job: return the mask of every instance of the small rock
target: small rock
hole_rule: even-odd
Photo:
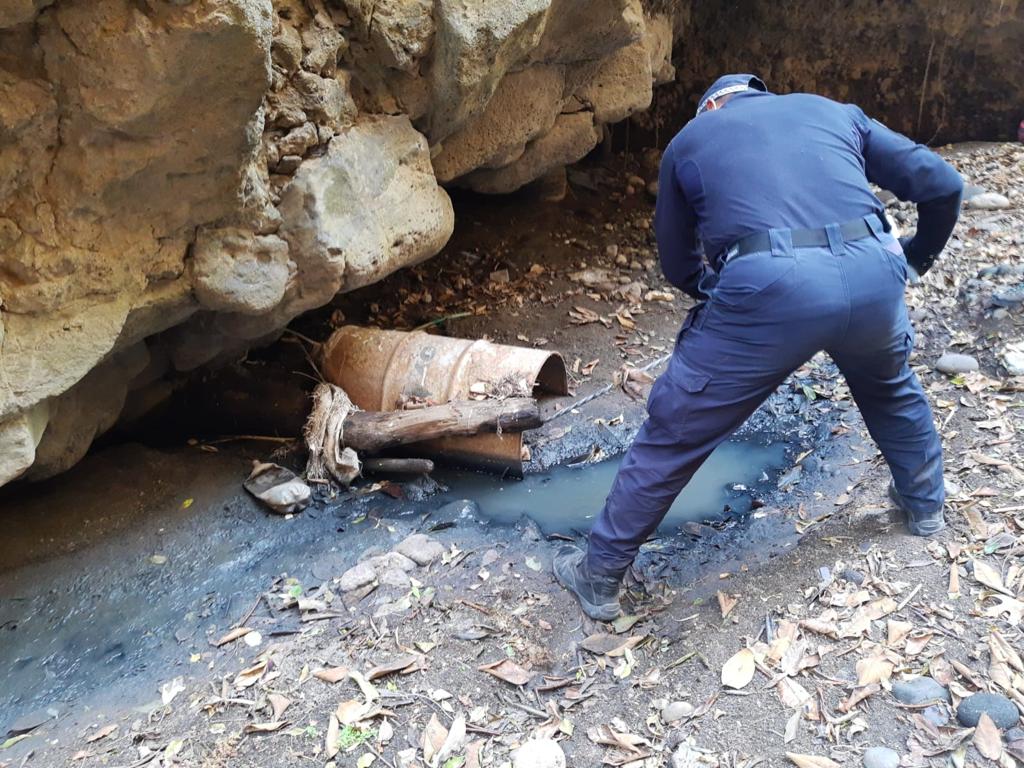
[[[950,695],[947,689],[930,677],[917,677],[907,680],[898,681],[893,684],[892,692],[896,699],[905,704],[916,705],[938,700],[950,702]]]
[[[864,768],[898,768],[900,760],[900,754],[893,750],[885,747],[871,747],[864,752],[863,759]]]
[[[627,183],[637,189],[644,188],[646,184],[645,180],[641,177],[635,174],[628,176]]]
[[[840,572],[840,577],[847,581],[861,586],[866,580],[866,576],[858,571],[848,568],[846,568]]]
[[[615,263],[617,266],[624,267],[628,266],[629,262],[629,258],[624,254],[619,253],[615,258]]]
[[[976,197],[987,192],[984,187],[972,184],[965,184],[962,199],[966,201]]]
[[[948,477],[944,477],[944,489],[946,497],[958,497],[962,492],[961,486],[956,482]]]
[[[510,274],[507,268],[494,271],[490,275],[491,282],[505,284],[510,283]]]
[[[412,534],[400,543],[394,550],[414,561],[417,565],[424,566],[428,565],[444,553],[444,546],[435,539],[424,534]]]
[[[1024,303],[1024,286],[1018,286],[996,291],[992,294],[991,300],[991,304],[997,307],[1010,308],[1015,308]]]
[[[367,562],[362,562],[357,564],[348,570],[340,577],[338,587],[344,592],[353,591],[373,582],[376,578],[376,574],[373,567]]]
[[[986,713],[997,727],[1001,729],[1007,729],[1016,726],[1020,718],[1020,714],[1014,703],[1004,695],[984,692],[971,695],[962,701],[957,709],[957,720],[966,727],[976,727],[982,713]]]
[[[1007,371],[1012,376],[1020,376],[1024,375],[1024,342],[1017,342],[1012,344],[1007,345],[1001,356],[1003,364]]]
[[[999,307],[992,312],[992,318],[996,320],[1002,320],[1009,316],[1009,313],[1007,309],[1002,307]]]
[[[605,254],[608,258],[615,259],[619,256],[619,246],[616,244],[610,244],[605,247]]]
[[[985,192],[969,198],[964,202],[964,208],[976,210],[999,210],[1011,208],[1011,204],[1008,198],[1000,194],[992,192]]]
[[[691,716],[695,710],[694,706],[687,702],[675,701],[668,704],[661,712],[662,720],[666,723],[673,723]]]
[[[395,551],[372,557],[364,561],[368,565],[378,574],[382,574],[383,572],[392,568],[397,568],[406,572],[410,572],[416,569],[417,563],[412,559],[401,553]]]
[[[921,713],[924,718],[937,727],[945,726],[950,721],[945,708],[937,706],[931,706],[924,709]]]
[[[937,371],[947,374],[961,374],[980,370],[978,362],[974,357],[962,354],[947,352],[940,357],[934,366]]]
[[[559,744],[552,739],[536,739],[525,743],[513,753],[513,768],[566,768],[566,758]]]
[[[646,185],[646,190],[649,196],[653,198],[657,198],[659,189],[659,183],[657,180],[653,180]]]
[[[1006,732],[1006,738],[1008,742],[1024,741],[1024,728],[1018,727],[1013,727]]]
[[[385,570],[380,574],[379,579],[381,586],[386,586],[395,587],[403,590],[411,588],[411,580],[408,574],[400,568],[392,567]]]

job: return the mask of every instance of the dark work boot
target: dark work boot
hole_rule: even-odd
[[[906,502],[896,489],[894,482],[890,482],[888,491],[890,498],[905,515],[910,532],[916,536],[926,537],[931,536],[943,530],[945,526],[943,511],[941,507],[933,511],[925,512],[911,510]]]
[[[576,596],[585,614],[594,620],[603,621],[612,621],[620,614],[618,595],[622,576],[594,573],[589,566],[585,552],[574,546],[568,546],[561,549],[555,557],[553,563],[553,570],[558,582]]]

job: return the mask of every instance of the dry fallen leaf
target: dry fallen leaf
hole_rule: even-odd
[[[328,759],[335,757],[340,750],[339,735],[340,737],[340,725],[337,717],[332,713],[330,716],[326,736],[325,748]]]
[[[312,674],[314,677],[330,684],[334,684],[348,678],[350,671],[347,667],[335,667],[315,670]]]
[[[368,671],[365,676],[368,681],[372,681],[390,674],[396,673],[407,674],[422,669],[421,662],[421,657],[411,654],[400,657],[391,662],[377,666]]]
[[[792,753],[787,752],[786,755],[798,768],[841,768],[838,763],[826,757],[821,756]]]
[[[982,755],[990,760],[997,761],[1002,753],[1003,749],[1002,737],[1001,733],[987,713],[983,712],[975,729],[973,740],[974,744]]]
[[[160,686],[161,702],[165,706],[169,705],[177,695],[185,690],[184,677],[177,677],[172,680]]]
[[[718,591],[717,596],[722,618],[726,618],[729,614],[736,606],[739,603],[737,598],[722,591]]]
[[[626,649],[632,649],[643,640],[643,636],[632,636],[625,638],[615,634],[605,633],[596,633],[586,638],[580,643],[580,647],[596,655],[607,655],[613,657],[622,656]]]
[[[90,734],[86,739],[86,743],[93,743],[109,736],[115,732],[118,728],[118,724],[110,724]]]
[[[421,745],[424,755],[424,761],[429,765],[436,765],[438,757],[447,737],[448,732],[440,722],[436,714],[432,714],[430,720],[424,730]]]
[[[895,666],[892,662],[885,658],[880,656],[874,656],[857,660],[856,669],[858,676],[857,686],[866,686],[887,681],[890,679]]]
[[[891,647],[896,646],[908,635],[913,628],[913,623],[889,619],[887,622],[887,635],[886,644]]]
[[[486,672],[504,681],[516,686],[521,686],[526,684],[534,677],[534,673],[529,672],[517,664],[507,659],[502,660],[478,667],[478,670]]]
[[[216,641],[211,644],[215,647],[220,647],[236,640],[248,634],[251,630],[246,627],[237,627],[228,632]]]
[[[1013,594],[1007,590],[1003,584],[1002,576],[997,570],[983,561],[976,559],[972,559],[974,579],[983,585],[987,586],[996,591],[1007,595],[1013,598]]]
[[[277,721],[281,720],[283,714],[292,703],[292,701],[283,695],[275,693],[268,694],[268,700],[271,705],[273,714],[273,720]]]
[[[272,722],[247,724],[243,730],[244,733],[249,734],[269,733],[277,731],[286,725],[286,722],[282,721],[274,721]]]
[[[777,683],[777,690],[781,701],[785,706],[795,709],[802,709],[805,704],[811,699],[811,694],[801,685],[791,678],[784,677]]]
[[[721,677],[722,684],[733,689],[742,689],[752,681],[755,671],[755,659],[752,650],[748,648],[744,648],[731,657],[722,668]]]
[[[263,660],[241,671],[236,677],[234,681],[234,687],[241,689],[248,688],[257,682],[267,669],[267,661]]]

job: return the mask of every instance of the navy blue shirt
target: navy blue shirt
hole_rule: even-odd
[[[776,228],[819,228],[876,213],[884,217],[884,207],[870,189],[869,181],[918,206],[919,220],[917,234],[905,249],[910,263],[929,263],[943,250],[959,214],[963,183],[958,173],[936,153],[866,117],[860,109],[811,94],[778,95],[748,90],[732,96],[720,109],[707,111],[690,121],[671,141],[662,158],[655,221],[655,228],[662,267],[668,281],[690,294],[702,299],[698,285],[707,268],[702,255],[711,260],[743,236]]]

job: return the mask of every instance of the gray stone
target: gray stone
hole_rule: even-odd
[[[537,739],[526,742],[513,753],[513,768],[566,768],[566,758],[559,744],[552,739]]]
[[[864,752],[863,759],[864,768],[898,768],[900,760],[900,755],[895,751],[886,747],[871,747]]]
[[[374,556],[366,559],[364,562],[372,568],[376,573],[380,574],[392,568],[397,568],[406,572],[410,572],[416,569],[417,563],[407,556],[396,551]]]
[[[379,582],[381,586],[388,586],[400,589],[409,589],[411,586],[411,580],[408,574],[400,568],[392,567],[383,571],[379,577]]]
[[[1005,696],[1000,694],[981,692],[968,697],[962,701],[957,709],[957,718],[961,724],[967,727],[973,727],[977,725],[982,713],[986,713],[997,727],[1001,729],[1007,729],[1016,726],[1020,719],[1020,714],[1015,704]]]
[[[376,574],[372,566],[366,562],[362,562],[347,570],[339,579],[339,588],[344,592],[355,590],[373,582],[376,578]]]
[[[893,684],[892,691],[895,698],[904,704],[915,705],[936,701],[950,701],[950,695],[947,689],[930,677],[918,677],[907,680],[898,681]]]
[[[992,294],[991,301],[992,305],[999,307],[1010,308],[1015,308],[1024,303],[1024,286],[1017,286],[996,291]]]
[[[964,208],[978,210],[999,210],[1011,208],[1011,204],[1008,198],[998,193],[990,192],[983,192],[967,199],[964,203]]]
[[[938,706],[931,706],[924,709],[921,714],[924,718],[937,727],[945,726],[949,721],[949,717],[946,708]]]
[[[948,374],[960,374],[977,371],[979,367],[978,361],[972,356],[962,354],[947,352],[940,357],[936,362],[934,367],[937,371]]]
[[[1007,731],[1005,735],[1008,742],[1020,741],[1024,741],[1024,728],[1018,727],[1013,727]]]
[[[675,701],[670,703],[662,709],[661,714],[663,721],[667,723],[673,723],[691,716],[695,709],[693,705],[687,702]]]
[[[407,557],[420,566],[428,565],[444,553],[444,546],[435,539],[424,534],[413,534],[406,538],[394,550]]]

